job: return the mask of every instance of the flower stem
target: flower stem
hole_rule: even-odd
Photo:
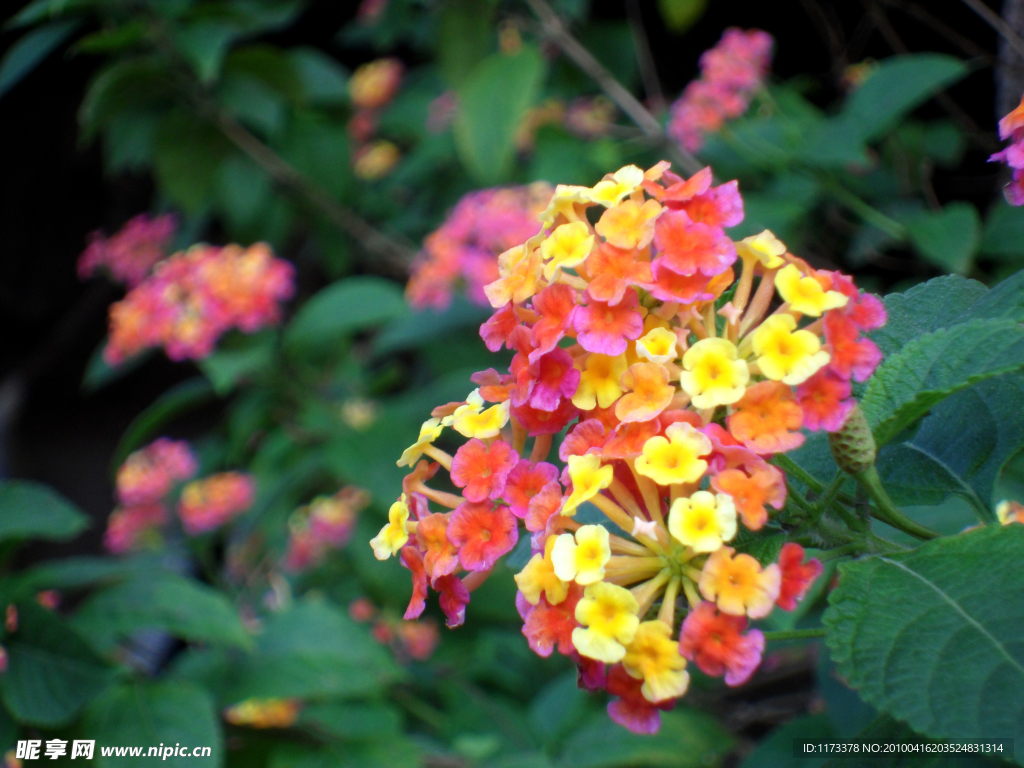
[[[765,641],[776,641],[818,638],[826,636],[826,628],[820,627],[818,628],[772,631],[767,631],[763,632]]]
[[[918,539],[927,540],[938,538],[939,534],[907,517],[902,511],[898,509],[888,496],[882,485],[876,469],[873,465],[867,469],[854,475],[857,480],[866,491],[877,506],[871,509],[872,516],[881,521]]]

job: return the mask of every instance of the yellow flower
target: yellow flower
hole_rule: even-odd
[[[485,295],[493,308],[502,308],[511,301],[518,304],[524,302],[536,293],[542,272],[542,258],[539,250],[520,245],[499,256],[499,268],[500,278],[484,287]]]
[[[573,491],[565,501],[561,511],[562,515],[573,516],[578,505],[590,499],[611,484],[614,470],[611,465],[602,466],[599,456],[593,454],[586,454],[582,456],[570,456],[567,463],[570,477],[573,487]]]
[[[397,467],[406,466],[413,467],[423,453],[424,449],[433,443],[443,431],[443,426],[439,418],[430,418],[421,425],[418,440],[403,452],[401,457],[397,462]]]
[[[753,334],[752,344],[759,370],[766,378],[790,385],[797,385],[802,383],[830,361],[830,355],[821,349],[820,339],[808,330],[796,330],[796,319],[791,315],[784,313],[768,317]]]
[[[638,357],[653,363],[663,364],[673,361],[677,356],[676,348],[677,340],[676,334],[666,328],[655,327],[636,341],[636,352]]]
[[[817,317],[827,310],[845,306],[849,298],[840,292],[830,290],[826,292],[820,282],[813,276],[804,276],[799,268],[794,264],[789,264],[778,272],[775,277],[775,285],[779,293],[795,312]]]
[[[604,578],[605,572],[604,567],[610,558],[609,535],[608,530],[600,525],[582,525],[574,535],[569,533],[557,535],[550,559],[557,577],[566,582],[575,580],[578,584],[585,585],[597,582]]]
[[[781,257],[788,249],[771,231],[767,229],[756,235],[747,237],[735,243],[737,254],[745,260],[759,260],[766,269],[774,269],[782,265],[784,261]]]
[[[700,479],[708,466],[707,462],[700,458],[710,453],[713,445],[707,436],[697,431],[691,424],[684,422],[675,422],[666,429],[666,437],[656,436],[649,438],[643,446],[642,455],[636,458],[635,465],[637,472],[653,480],[660,485],[695,482]]]
[[[612,405],[624,392],[619,381],[628,368],[625,355],[613,357],[592,352],[586,356],[578,387],[572,398],[573,405],[583,410],[591,410],[598,406],[606,408]]]
[[[567,584],[556,574],[552,559],[552,553],[558,537],[554,536],[549,536],[546,541],[544,554],[535,554],[519,574],[514,577],[520,591],[530,604],[535,605],[539,604],[541,593],[545,596],[549,604],[554,605],[559,604],[565,600],[568,588]]]
[[[662,620],[640,622],[633,640],[627,648],[622,662],[625,669],[632,677],[644,681],[641,691],[645,699],[653,703],[680,697],[685,694],[689,683],[689,675],[685,670],[686,662],[679,652],[679,643],[671,639],[671,627]]]
[[[401,498],[390,506],[389,513],[389,522],[380,531],[378,535],[371,540],[370,544],[373,549],[375,557],[379,560],[384,560],[393,555],[397,555],[401,549],[408,541],[409,535],[406,529],[406,523],[410,517],[404,493]]]
[[[225,709],[223,714],[226,721],[234,725],[258,728],[287,728],[294,724],[302,707],[302,702],[297,699],[277,699],[271,698],[263,699],[251,698],[236,704]]]
[[[590,192],[588,187],[573,185],[563,185],[559,184],[556,187],[547,207],[538,217],[540,221],[545,227],[551,225],[560,215],[566,218],[572,218],[574,214],[574,204],[585,202]]]
[[[735,505],[731,497],[725,494],[713,494],[707,491],[697,491],[688,498],[678,498],[672,505],[668,520],[669,531],[675,539],[699,553],[710,553],[720,548],[724,542],[731,540],[736,535],[737,519]]]
[[[578,221],[558,226],[540,246],[541,255],[546,262],[544,266],[544,277],[551,281],[558,270],[577,266],[586,260],[594,246],[595,237],[584,222]]]
[[[502,427],[507,424],[510,414],[510,401],[504,401],[484,410],[484,402],[478,390],[474,390],[467,398],[466,404],[457,408],[453,414],[442,421],[442,425],[446,426],[450,424],[454,429],[467,438],[485,439],[498,436]]]
[[[625,197],[631,194],[640,186],[644,179],[644,172],[633,164],[620,169],[613,174],[611,179],[602,180],[592,188],[582,193],[587,202],[598,203],[608,208],[617,204]]]
[[[595,226],[596,231],[611,245],[624,249],[641,249],[646,247],[654,237],[655,222],[663,209],[655,200],[647,200],[642,205],[632,200],[626,200],[605,211]]]
[[[755,558],[745,553],[735,554],[734,548],[723,546],[710,555],[703,569],[698,586],[705,599],[715,603],[722,612],[739,616],[745,614],[751,618],[762,618],[770,613],[778,596],[781,582],[781,573],[778,565],[774,563],[763,569]]]
[[[707,338],[697,342],[684,353],[682,360],[684,370],[680,377],[680,383],[684,391],[691,396],[694,407],[701,409],[736,403],[742,398],[750,376],[746,361],[738,358],[737,348],[732,342],[722,338]]]
[[[996,509],[997,518],[1001,525],[1008,525],[1012,523],[1024,523],[1024,506],[1016,501],[1004,500],[997,504]]]
[[[631,592],[624,588],[601,581],[587,586],[575,610],[575,618],[583,626],[573,630],[572,637],[574,646],[584,656],[610,664],[620,662],[626,654],[625,646],[633,641],[639,624],[638,612],[639,604]]]

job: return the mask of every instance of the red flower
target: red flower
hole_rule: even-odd
[[[531,649],[540,656],[548,658],[557,645],[560,654],[569,655],[575,651],[572,639],[572,631],[579,626],[575,618],[575,608],[583,593],[583,588],[574,583],[569,585],[568,595],[564,601],[554,606],[550,605],[544,596],[540,596],[540,602],[534,607],[521,594],[517,592],[516,603],[524,622],[522,631]]]
[[[555,349],[541,357],[531,367],[531,371],[536,369],[534,386],[529,401],[530,406],[539,410],[548,411],[555,411],[563,399],[571,399],[576,392],[582,374],[574,366],[573,358],[564,349]]]
[[[553,465],[546,462],[539,462],[535,464],[523,458],[512,470],[508,476],[504,492],[504,499],[509,505],[513,513],[521,519],[526,517],[531,502],[547,484],[555,480],[558,475],[558,469]]]
[[[551,517],[557,513],[561,507],[562,499],[562,488],[557,480],[552,480],[543,487],[538,494],[531,499],[524,520],[526,529],[532,533],[545,530]]]
[[[515,316],[512,301],[498,310],[486,321],[481,325],[480,334],[490,352],[497,352],[504,346],[511,348],[509,339],[513,330],[519,326],[519,319]]]
[[[831,356],[830,367],[840,376],[845,379],[854,378],[857,382],[862,382],[869,378],[882,359],[882,353],[872,340],[865,338],[859,338],[860,329],[852,317],[833,311],[826,314],[824,320],[824,333]]]
[[[837,271],[827,273],[832,279],[834,289],[839,291],[849,298],[849,302],[843,307],[833,311],[838,312],[848,317],[863,331],[870,331],[881,327],[887,322],[887,313],[883,303],[877,296],[860,291],[853,282],[851,278]]]
[[[470,594],[462,580],[452,574],[433,579],[432,586],[439,594],[439,604],[446,616],[446,627],[454,628],[462,625],[465,619],[465,609],[470,600]]]
[[[658,300],[670,302],[691,303],[695,301],[709,301],[715,296],[707,290],[709,278],[700,272],[689,275],[679,275],[667,266],[663,258],[656,258],[652,265],[653,281],[643,286]]]
[[[451,469],[451,478],[454,484],[463,489],[463,495],[471,502],[482,502],[486,499],[499,499],[503,493],[508,475],[519,461],[519,455],[508,444],[501,440],[496,441],[489,446],[481,440],[473,438],[459,448],[453,459]]]
[[[526,403],[516,406],[513,401],[511,413],[527,430],[530,437],[545,434],[556,434],[578,415],[579,411],[569,399],[562,399],[556,410],[550,411],[539,410]]]
[[[803,427],[815,431],[823,429],[827,431],[836,431],[841,428],[855,404],[854,400],[850,399],[851,389],[850,382],[841,378],[826,367],[797,387],[797,398],[804,415]]]
[[[400,551],[400,561],[403,566],[410,570],[412,575],[413,593],[404,616],[406,620],[418,618],[424,611],[427,592],[427,577],[424,567],[423,557],[415,546],[407,545]]]
[[[416,535],[417,543],[424,553],[423,563],[426,574],[433,579],[452,573],[459,569],[458,549],[448,540],[447,533],[449,514],[431,513],[420,519],[417,526]]]
[[[627,341],[639,338],[643,332],[643,319],[638,309],[639,299],[635,290],[628,289],[621,300],[615,306],[587,294],[587,306],[578,309],[574,319],[574,327],[578,334],[578,341],[585,350],[611,356],[617,356],[626,351]]]
[[[634,733],[643,734],[655,734],[660,729],[661,721],[660,711],[672,709],[676,701],[671,699],[655,705],[644,697],[641,691],[643,680],[631,677],[621,664],[617,664],[608,672],[606,686],[608,693],[619,698],[610,702],[607,708],[608,715],[611,719]]]
[[[746,635],[742,634],[748,624],[745,616],[734,616],[719,612],[715,604],[704,601],[690,612],[683,623],[680,636],[680,652],[683,657],[695,662],[704,673],[714,676],[725,674],[725,683],[730,686],[737,686],[746,682],[759,664],[764,647],[764,635],[757,629],[750,630]]]
[[[602,242],[589,256],[586,263],[587,273],[593,277],[587,289],[588,295],[594,299],[615,306],[621,301],[629,285],[643,285],[652,281],[651,267],[649,263],[637,260],[634,251],[620,249]]]
[[[510,551],[518,541],[518,527],[516,518],[506,506],[492,507],[491,503],[477,503],[465,502],[454,511],[448,523],[447,535],[450,541],[459,548],[459,558],[465,570],[480,571],[491,569],[498,558]]]
[[[470,378],[472,382],[478,385],[481,398],[487,402],[498,403],[508,401],[512,386],[512,376],[507,374],[499,374],[493,367],[485,370],[472,374]]]
[[[555,348],[558,342],[571,326],[577,306],[577,295],[575,290],[568,285],[557,283],[549,286],[534,297],[533,306],[539,316],[531,331],[531,340],[536,349],[530,354],[530,361],[535,362],[539,357]]]
[[[804,552],[803,547],[795,543],[789,542],[783,545],[778,560],[782,576],[779,596],[776,600],[776,605],[788,611],[794,610],[799,602],[804,598],[811,585],[821,574],[823,570],[822,563],[815,558],[803,564]]]
[[[721,274],[737,259],[734,244],[719,228],[698,222],[693,222],[684,211],[669,210],[660,217],[656,223],[654,243],[660,255],[659,261],[663,266],[680,275],[692,275],[698,272],[710,276]]]

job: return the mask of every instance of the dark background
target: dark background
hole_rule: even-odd
[[[109,233],[154,203],[150,181],[137,176],[104,177],[99,147],[80,144],[75,114],[97,60],[88,56],[69,56],[61,49],[0,100],[0,326],[4,331],[0,348],[0,475],[36,479],[53,485],[97,519],[91,531],[66,547],[47,546],[47,555],[99,550],[104,520],[112,505],[110,456],[125,426],[171,384],[195,374],[190,364],[174,364],[159,355],[113,385],[89,396],[81,390],[82,371],[104,336],[108,303],[120,297],[117,289],[99,279],[83,283],[76,278],[75,263],[90,231],[100,228]],[[715,44],[726,26],[757,27],[770,31],[776,41],[773,77],[784,80],[799,75],[814,79],[813,99],[824,107],[838,98],[843,67],[868,57],[885,58],[903,46],[912,51],[941,51],[976,61],[978,69],[948,94],[980,132],[961,167],[935,176],[936,194],[971,198],[983,208],[998,191],[998,170],[985,162],[995,140],[993,61],[996,55],[996,33],[957,0],[872,3],[856,0],[785,0],[739,3],[711,1],[703,18],[683,36],[674,36],[663,27],[654,0],[638,2],[665,97],[671,101],[696,73],[699,54]],[[341,57],[332,40],[335,31],[355,14],[355,0],[323,0],[313,4],[297,25],[280,36],[282,42],[304,41]],[[593,17],[620,21],[627,17],[623,0],[595,0]],[[201,412],[177,427],[181,436],[197,435],[215,414]],[[953,34],[942,34],[912,15],[922,7]],[[0,36],[0,48],[7,48],[18,36],[9,31]],[[363,62],[349,52],[341,61],[351,68]],[[922,109],[925,114],[940,114],[942,108],[933,102]],[[5,19],[24,3],[7,3]],[[404,58],[415,61],[415,51],[397,51]]]

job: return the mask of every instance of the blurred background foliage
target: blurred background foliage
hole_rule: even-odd
[[[513,0],[368,0],[357,2],[246,0],[36,0],[9,16],[0,76],[5,122],[0,307],[8,332],[0,397],[0,461],[5,475],[49,482],[74,502],[28,480],[0,485],[0,542],[10,568],[0,584],[4,604],[17,605],[17,633],[4,641],[10,667],[0,683],[0,749],[26,734],[71,734],[111,744],[192,743],[215,746],[216,764],[278,768],[329,766],[628,766],[787,765],[793,735],[851,736],[875,716],[838,678],[824,649],[814,642],[775,646],[752,684],[736,692],[697,674],[685,705],[666,715],[660,736],[639,738],[607,722],[602,701],[581,692],[565,659],[535,657],[521,637],[510,566],[502,566],[472,599],[470,626],[444,635],[430,659],[412,660],[395,629],[409,594],[408,577],[395,561],[379,565],[366,544],[402,485],[395,461],[433,405],[465,397],[471,372],[498,365],[476,334],[488,312],[456,292],[448,309],[412,310],[402,288],[421,243],[467,191],[536,181],[589,185],[626,163],[710,163],[718,180],[739,179],[747,214],[734,239],[769,228],[814,266],[854,273],[862,287],[885,293],[951,272],[992,284],[1024,266],[1024,212],[1002,201],[1000,168],[985,161],[998,148],[996,90],[1010,90],[1021,61],[998,53],[995,33],[959,2],[801,0],[756,8],[696,0],[560,0],[550,5],[598,64],[584,68],[560,50],[536,3]],[[115,229],[142,210],[178,214],[176,245],[264,241],[297,266],[298,293],[281,328],[226,336],[214,354],[193,365],[146,353],[114,369],[102,362],[106,308],[119,291],[100,278],[78,285],[73,265],[90,229]],[[115,560],[99,555],[114,471],[130,452],[163,434],[192,439],[205,472],[244,468],[256,479],[256,504],[225,531],[195,538],[169,532],[158,548]],[[696,159],[682,153],[662,133],[668,106],[697,72],[697,58],[730,26],[763,28],[777,38],[772,76],[744,116],[707,138]],[[343,485],[359,485],[372,495],[348,547],[298,576],[280,569],[294,509]],[[404,71],[394,96],[371,108],[353,103],[349,79],[360,66],[384,56],[400,60]],[[224,722],[224,709],[249,699],[298,699],[305,704],[288,727],[262,729]],[[827,580],[792,622],[816,622]],[[624,102],[600,82],[604,72],[641,102]],[[36,594],[60,589],[59,610],[40,607]],[[367,599],[380,611],[368,622],[349,607]],[[959,526],[961,509],[937,511]]]

